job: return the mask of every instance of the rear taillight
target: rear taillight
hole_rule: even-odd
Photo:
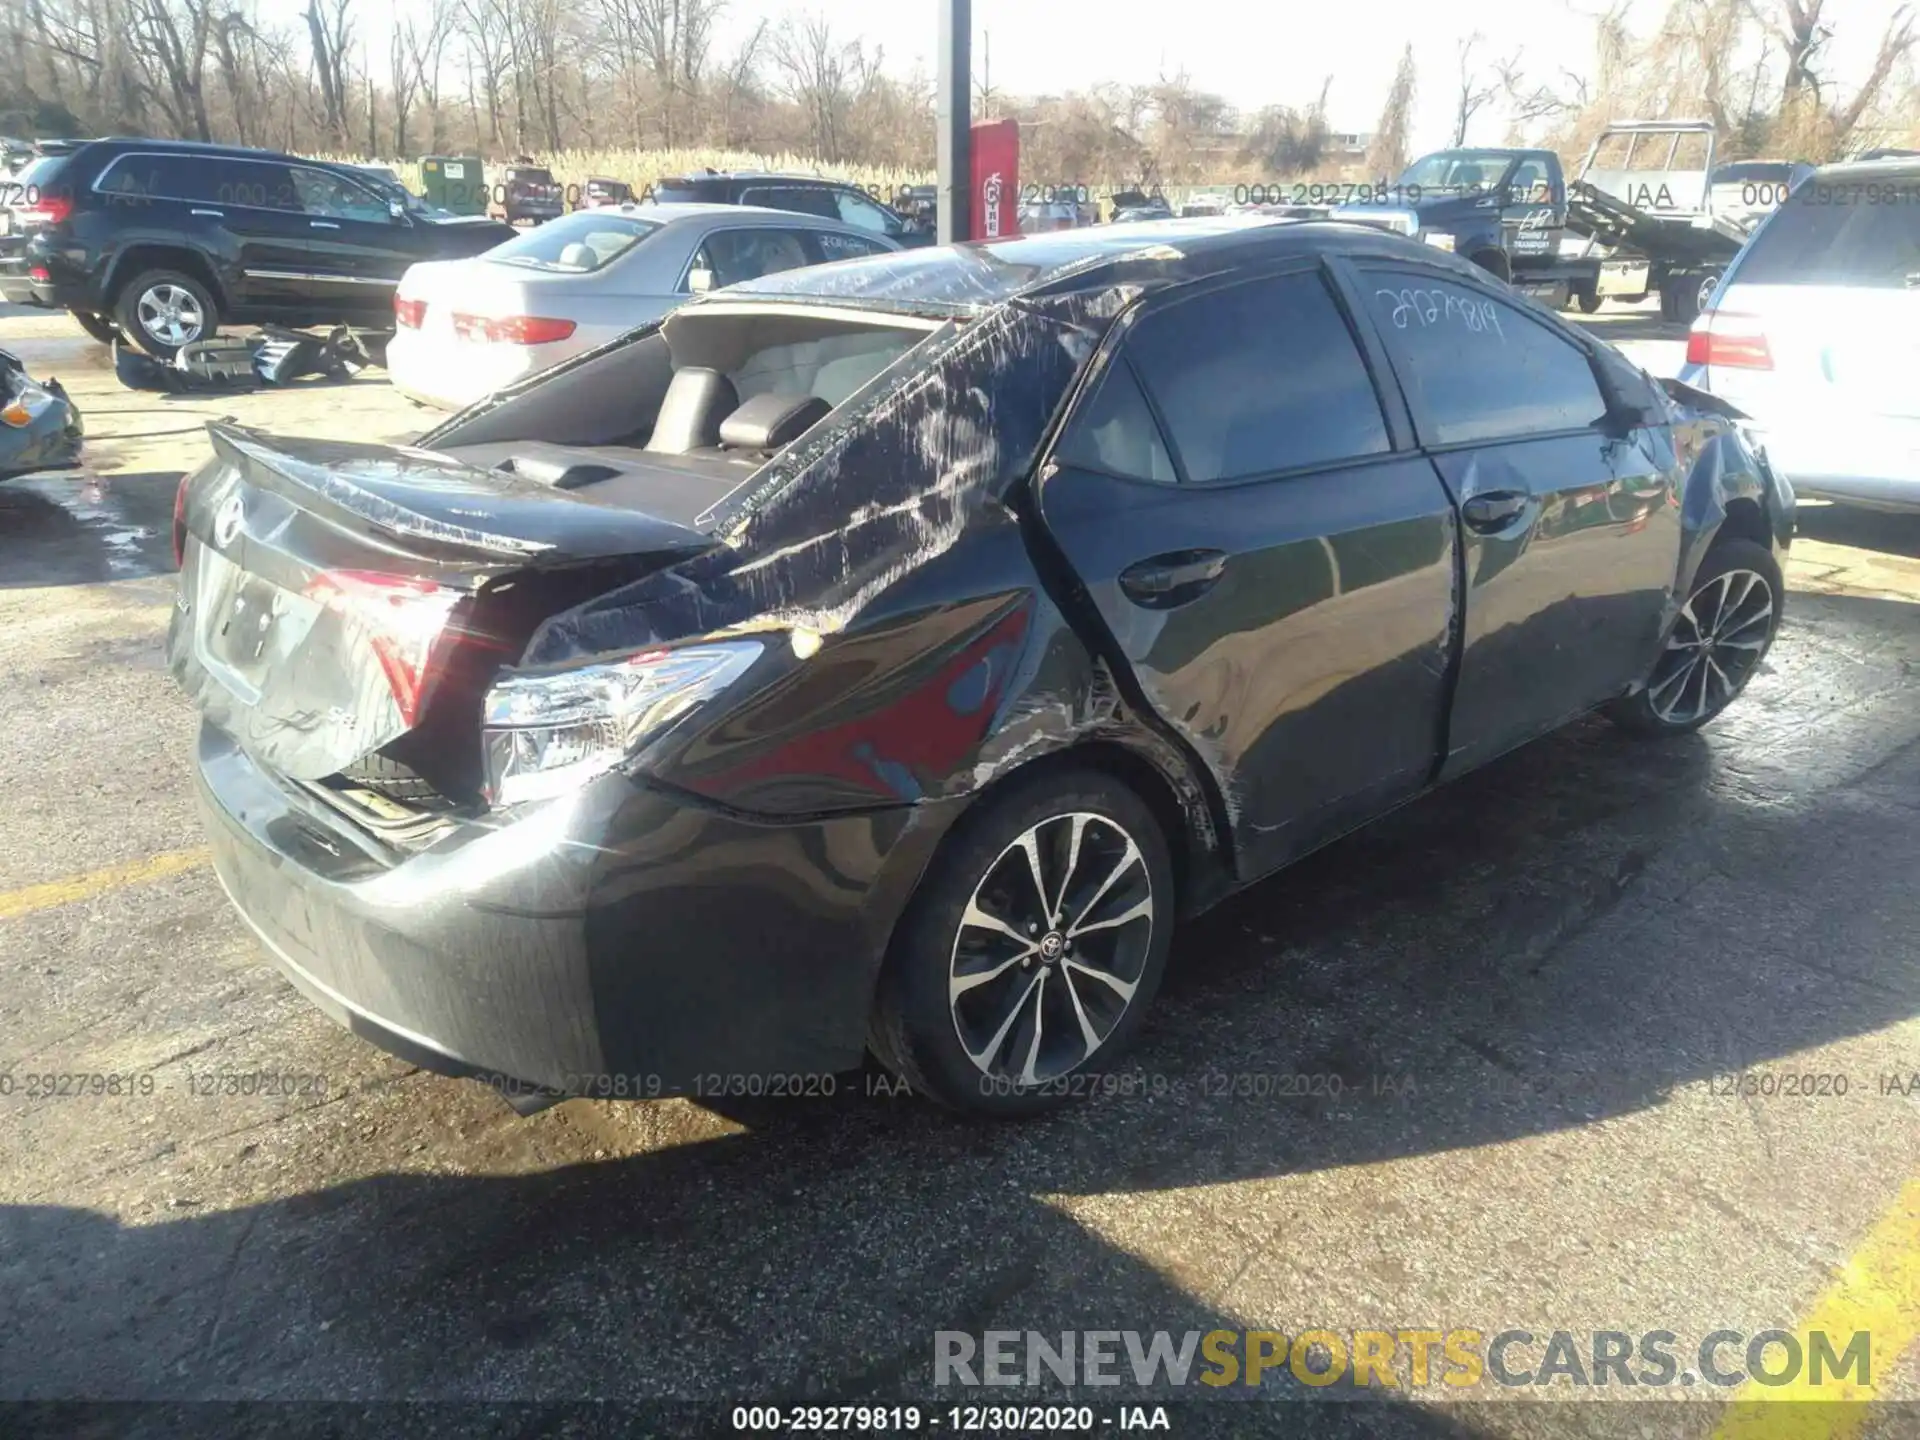
[[[1725,312],[1710,311],[1698,317],[1689,333],[1686,357],[1687,364],[1711,367],[1771,370],[1773,366],[1768,342],[1755,317]]]
[[[393,306],[397,323],[400,327],[418,329],[423,327],[427,304],[424,300],[404,298],[396,294],[393,301]]]
[[[176,570],[184,565],[184,549],[187,536],[186,515],[188,488],[193,472],[189,471],[181,480],[177,489],[173,510],[172,527],[172,544]]]
[[[365,571],[337,570],[320,573],[307,586],[308,596],[364,630],[384,672],[403,723],[410,728],[416,724],[437,679],[444,670],[450,639],[449,620],[463,593],[431,582]]]
[[[29,267],[29,276],[33,281],[42,282],[50,282],[51,278],[50,270],[45,265],[33,265]]]
[[[569,338],[576,331],[576,323],[571,320],[530,316],[489,317],[456,313],[452,317],[455,331],[459,338],[469,341],[529,345],[551,343]]]
[[[42,225],[59,224],[70,218],[73,210],[73,202],[70,198],[43,196],[34,204],[22,208],[16,212],[21,222]]]

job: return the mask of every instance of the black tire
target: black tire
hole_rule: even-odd
[[[1678,272],[1669,277],[1662,287],[1662,316],[1675,323],[1690,325],[1698,318],[1717,283],[1718,273],[1713,271],[1701,272]]]
[[[111,317],[73,309],[70,314],[90,338],[102,344],[110,345],[123,338],[119,327]]]
[[[1032,1116],[1090,1090],[1087,1080],[1124,1053],[1143,1020],[1164,972],[1176,907],[1168,845],[1150,809],[1133,791],[1112,777],[1090,769],[1045,773],[994,798],[963,820],[929,867],[891,944],[877,994],[869,1038],[875,1057],[922,1095],[960,1111],[1002,1117]],[[1057,893],[1042,896],[1021,843],[1031,833],[1043,880]],[[958,966],[963,978],[987,976],[957,993],[950,990]],[[966,923],[967,915],[981,913],[995,924]]]
[[[1780,568],[1767,548],[1750,540],[1727,538],[1713,544],[1694,579],[1688,598],[1663,644],[1644,688],[1605,707],[1608,718],[1630,734],[1658,738],[1691,733],[1714,719],[1736,700],[1764,661],[1777,633],[1786,595]],[[1760,624],[1759,598],[1752,581],[1767,587],[1765,624]]]
[[[1581,287],[1575,289],[1572,297],[1579,310],[1585,314],[1592,314],[1598,311],[1602,303],[1602,297],[1593,288]]]
[[[220,320],[217,304],[204,284],[192,276],[175,270],[157,269],[139,273],[120,289],[114,304],[114,317],[128,338],[148,353],[162,359],[172,359],[182,344],[213,338]],[[158,302],[177,295],[186,297],[177,307],[183,323],[173,339],[142,319],[144,301],[152,303],[155,309],[164,309]],[[198,316],[198,324],[188,333],[184,321],[190,316]]]

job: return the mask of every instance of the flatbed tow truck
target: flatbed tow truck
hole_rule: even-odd
[[[1713,167],[1715,130],[1709,121],[1615,121],[1592,143],[1573,181],[1566,180],[1558,156],[1549,150],[1504,148],[1446,150],[1416,160],[1384,196],[1327,208],[1328,216],[1384,226],[1460,254],[1545,303],[1593,312],[1606,297],[1635,303],[1657,293],[1664,319],[1688,324],[1698,315],[1746,236],[1738,223],[1713,213],[1709,180]]]

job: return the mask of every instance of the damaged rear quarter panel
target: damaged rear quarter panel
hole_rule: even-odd
[[[535,637],[524,660],[529,667],[553,665],[731,630],[799,628],[829,635],[856,623],[870,604],[901,579],[957,545],[969,526],[1025,476],[1078,369],[1093,349],[1116,301],[1105,295],[1000,305],[927,345],[915,364],[802,439],[764,468],[739,514],[722,528],[713,552],[668,568],[548,622]]]

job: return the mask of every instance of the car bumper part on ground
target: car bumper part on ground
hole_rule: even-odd
[[[229,896],[289,978],[337,1023],[423,1068],[569,1094],[644,1097],[693,1088],[701,1075],[818,1076],[858,1066],[884,937],[949,816],[941,805],[797,824],[764,824],[717,813],[610,775],[521,819],[457,824],[428,848],[398,859],[317,801],[274,781],[220,731],[204,726],[199,745],[198,794],[217,872]]]

